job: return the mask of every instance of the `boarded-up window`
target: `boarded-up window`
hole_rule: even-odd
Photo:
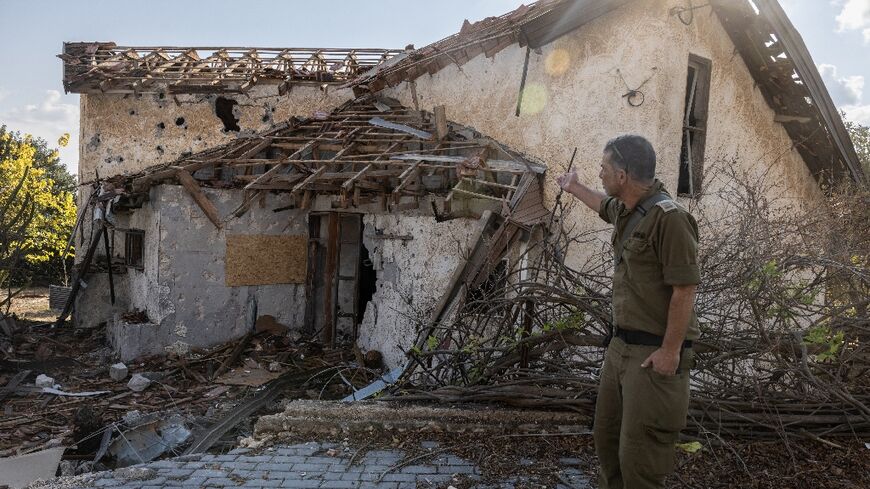
[[[125,264],[130,267],[140,269],[144,269],[144,231],[140,230],[127,230],[124,235],[125,239]]]
[[[690,55],[688,68],[684,118],[683,123],[683,133],[678,182],[678,195],[696,197],[700,195],[703,178],[704,160],[704,151],[707,127],[708,102],[709,98],[711,65],[710,61],[694,55]]]
[[[251,235],[228,235],[226,242],[225,271],[225,282],[227,286],[261,285],[301,283],[305,283],[307,264],[307,236]]]

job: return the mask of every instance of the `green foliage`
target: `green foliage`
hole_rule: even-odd
[[[826,326],[819,326],[808,331],[804,337],[804,343],[808,345],[822,346],[825,350],[815,355],[815,359],[822,362],[835,359],[837,354],[840,350],[844,343],[844,333],[840,331],[833,333],[830,327]]]
[[[60,162],[57,151],[48,148],[45,140],[7,131],[6,126],[0,126],[0,228],[8,230],[23,222],[21,218],[28,217],[27,225],[9,234],[7,246],[0,248],[0,259],[10,263],[13,251],[31,267],[43,265],[52,260],[59,260],[66,246],[77,215],[72,191],[75,187],[75,180]]]
[[[771,282],[779,280],[782,276],[782,271],[778,268],[776,259],[771,259],[762,266],[747,283],[746,287],[750,292],[755,293],[761,290],[764,285]]]
[[[585,315],[581,312],[576,312],[562,317],[557,320],[545,323],[542,327],[542,333],[547,333],[553,331],[561,332],[569,330],[581,330],[585,324]]]
[[[845,125],[851,137],[863,169],[865,177],[870,178],[870,127],[851,121],[846,120]]]

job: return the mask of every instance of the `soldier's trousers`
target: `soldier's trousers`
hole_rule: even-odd
[[[613,338],[606,352],[597,401],[594,422],[594,440],[600,464],[599,485],[600,489],[643,489],[664,487],[664,479],[673,471],[676,441],[680,430],[685,427],[689,396],[688,371],[693,364],[693,352],[689,349],[683,349],[678,375],[664,376],[655,372],[652,368],[642,368],[641,364],[658,347],[627,344],[619,338]]]

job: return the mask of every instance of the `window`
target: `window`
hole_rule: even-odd
[[[700,196],[703,177],[703,165],[710,84],[711,62],[707,60],[694,55],[690,55],[688,68],[683,125],[682,146],[680,156],[680,162],[677,191],[678,195],[696,197]]]
[[[144,231],[140,230],[127,230],[125,233],[125,265],[138,269],[144,269]]]

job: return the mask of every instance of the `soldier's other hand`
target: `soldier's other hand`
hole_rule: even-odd
[[[675,375],[677,369],[679,365],[680,356],[679,351],[674,352],[661,348],[659,348],[650,355],[641,365],[642,368],[653,368],[654,371],[662,375],[669,376]]]
[[[571,187],[579,182],[579,178],[576,172],[576,170],[572,170],[563,174],[557,178],[557,182],[561,189],[566,191],[570,191]]]

